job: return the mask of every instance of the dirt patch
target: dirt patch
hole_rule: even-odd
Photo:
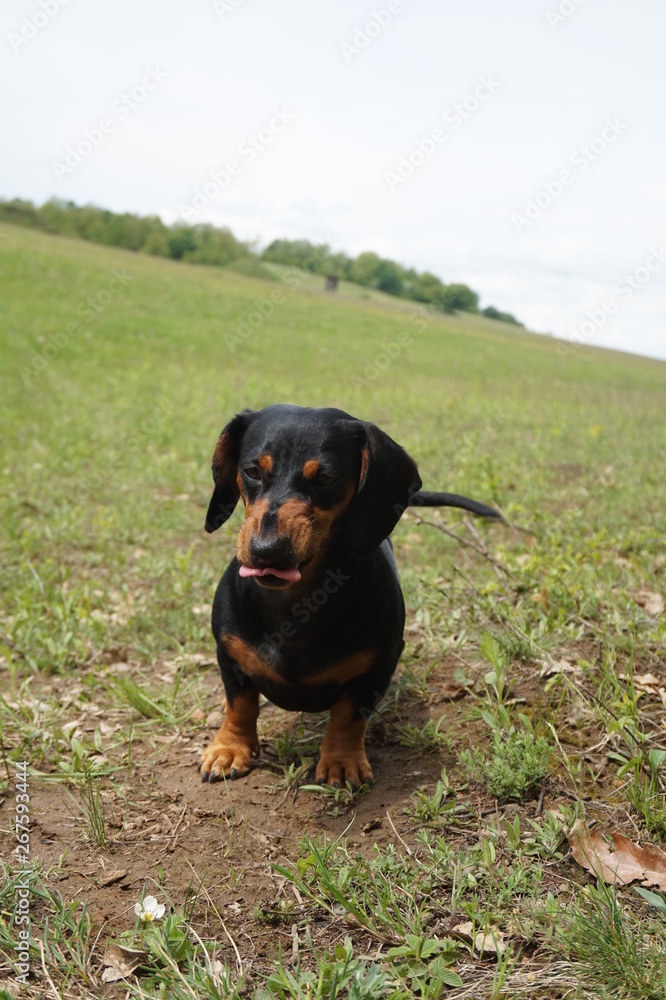
[[[402,836],[412,836],[404,810],[417,786],[436,783],[443,763],[454,764],[454,758],[417,754],[395,742],[392,723],[378,716],[370,731],[368,750],[376,779],[373,789],[350,802],[286,786],[273,739],[304,724],[315,745],[317,729],[322,737],[325,716],[299,717],[265,704],[258,722],[263,745],[257,767],[245,778],[213,785],[201,782],[196,768],[201,751],[214,734],[214,728],[183,728],[167,735],[159,730],[144,737],[132,736],[131,764],[94,781],[102,791],[107,841],[103,847],[91,842],[81,791],[55,774],[30,780],[31,861],[41,864],[46,886],[57,889],[66,899],[86,903],[101,940],[135,926],[134,906],[143,892],[162,893],[180,910],[192,895],[200,894],[195,911],[212,934],[219,932],[219,923],[200,893],[201,882],[240,951],[244,964],[264,966],[290,935],[260,915],[273,909],[285,891],[284,880],[275,876],[270,865],[298,859],[301,838],[346,835],[351,849],[364,853],[396,836],[386,813]],[[445,670],[433,683],[433,705],[412,699],[404,720],[420,726],[430,716],[446,718],[446,725],[458,725],[463,708],[459,702],[438,701],[437,691],[446,681]],[[117,721],[123,711],[97,697],[88,714],[77,713],[77,731],[87,739],[102,719]],[[11,802],[8,797],[0,807],[4,819],[1,840],[3,857],[9,857],[15,845],[9,829]],[[220,691],[216,668],[211,666],[205,683],[210,689],[209,710],[217,708]],[[44,686],[51,694],[60,687],[60,678],[44,679]],[[236,954],[228,941],[222,955],[233,966]],[[39,684],[32,684],[31,693],[37,697]]]
[[[301,790],[285,782],[286,761],[278,761],[278,744],[289,730],[296,749],[292,759],[299,762],[298,739],[314,748],[323,734],[325,716],[292,716],[266,703],[258,720],[262,745],[259,763],[245,779],[210,785],[200,782],[196,767],[202,749],[215,733],[214,727],[182,727],[167,734],[160,727],[132,740],[131,763],[97,782],[102,791],[107,841],[103,847],[92,843],[79,791],[47,777],[30,779],[31,858],[42,863],[44,882],[68,900],[86,903],[99,941],[92,960],[99,963],[105,942],[135,926],[134,906],[144,891],[169,901],[178,911],[188,906],[199,933],[219,939],[221,959],[260,980],[271,971],[271,960],[292,948],[292,926],[301,902],[289,883],[271,867],[296,862],[303,837],[346,837],[350,852],[367,856],[387,842],[413,849],[419,825],[406,812],[418,787],[432,791],[445,765],[469,810],[445,835],[454,846],[477,840],[483,816],[535,817],[570,793],[555,775],[546,784],[540,800],[502,808],[479,787],[467,787],[454,770],[458,750],[487,741],[487,728],[469,713],[473,698],[460,683],[461,657],[442,658],[430,675],[427,690],[418,696],[408,690],[387,702],[369,729],[368,752],[376,779],[373,789],[352,799]],[[422,729],[430,718],[441,721],[450,742],[443,753],[422,753],[399,744],[400,727],[409,724]],[[512,695],[528,714],[545,698],[535,663],[514,667]],[[329,948],[351,931],[348,923],[321,916],[308,927],[311,940]],[[595,746],[601,734],[571,723],[570,744]],[[214,665],[206,673],[209,712],[218,706],[221,689]],[[100,697],[78,723],[90,733],[106,712]],[[0,841],[5,858],[14,847],[9,831],[10,799],[0,807],[4,830]],[[589,757],[603,785],[602,753]],[[478,677],[480,664],[470,663],[463,672]],[[109,986],[104,996],[120,996],[117,986]],[[105,715],[117,719],[119,711],[116,704]],[[363,948],[363,934],[357,928],[355,940]],[[548,888],[558,891],[558,878]]]

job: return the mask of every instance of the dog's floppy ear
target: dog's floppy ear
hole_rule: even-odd
[[[212,462],[213,479],[215,484],[205,521],[205,531],[212,533],[228,520],[234,510],[239,499],[240,493],[237,481],[238,464],[241,441],[244,434],[257,411],[245,410],[233,418],[222,431],[217,443]]]
[[[342,541],[350,553],[358,557],[365,557],[375,550],[390,534],[415,493],[419,490],[422,484],[416,464],[406,451],[376,425],[359,421],[353,429],[361,447],[361,467],[357,491],[346,512]]]

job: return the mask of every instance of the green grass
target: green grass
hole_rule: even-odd
[[[563,919],[561,933],[564,947],[569,949],[578,962],[582,976],[593,983],[600,980],[606,983],[607,996],[634,996],[652,1000],[661,1000],[666,994],[666,953],[664,949],[663,927],[638,925],[626,911],[613,888],[602,885],[590,889],[589,894]]]
[[[79,851],[131,853],[131,819],[143,808],[139,789],[158,797],[158,760],[165,747],[203,738],[203,719],[215,702],[209,608],[219,574],[234,545],[238,514],[212,539],[202,529],[211,487],[210,459],[220,429],[235,411],[280,401],[338,406],[381,425],[417,459],[426,488],[459,491],[497,505],[529,534],[444,514],[468,547],[406,515],[394,534],[410,620],[403,666],[371,730],[373,744],[412,761],[403,792],[392,788],[390,842],[352,846],[338,836],[356,815],[381,820],[378,792],[306,791],[319,737],[306,721],[285,736],[283,720],[266,726],[275,772],[263,787],[282,824],[281,802],[308,802],[308,839],[278,862],[280,883],[301,892],[291,920],[301,943],[297,955],[246,958],[262,923],[237,932],[231,949],[228,912],[221,922],[185,905],[183,857],[197,848],[196,827],[177,826],[179,799],[161,865],[175,892],[169,920],[148,942],[149,964],[130,981],[130,995],[209,996],[435,997],[448,993],[455,976],[480,995],[529,996],[529,970],[540,976],[540,995],[648,999],[666,994],[652,967],[666,944],[663,915],[628,890],[601,897],[566,855],[565,828],[582,813],[647,841],[665,844],[663,704],[638,678],[664,674],[665,616],[646,612],[638,591],[664,592],[664,455],[666,451],[666,364],[586,347],[563,351],[556,341],[472,315],[430,316],[411,304],[344,285],[333,295],[309,275],[289,284],[285,270],[272,265],[254,275],[185,265],[2,225],[0,232],[3,451],[1,481],[0,732],[3,752],[0,791],[8,792],[12,760],[31,759],[33,797],[61,792],[60,811],[74,818],[61,861],[74,880]],[[49,973],[67,996],[100,993],[100,941],[119,940],[127,925],[90,921],[85,893],[68,903],[68,882],[50,889],[46,871],[36,897],[35,926],[48,945]],[[216,818],[226,848],[216,877],[259,894],[259,912],[285,913],[266,863],[254,860],[240,785],[228,813]],[[449,931],[457,921],[472,921],[475,934],[505,933],[512,945],[498,964]],[[455,726],[437,695],[446,672],[456,670],[470,692]],[[467,785],[462,763],[467,749],[477,761],[497,759],[502,785]],[[528,747],[506,764],[509,733],[548,738],[552,759],[530,762]],[[536,815],[534,801],[504,809],[494,797],[519,799],[544,781],[546,811]],[[12,949],[11,891],[2,902],[2,952]],[[617,941],[624,960],[607,959]]]
[[[512,801],[523,801],[537,792],[547,772],[550,759],[550,748],[544,737],[536,737],[530,732],[517,732],[512,728],[506,732],[493,730],[491,752],[489,757],[479,750],[462,752],[458,760],[465,773],[475,781],[485,784],[489,792],[501,803]]]

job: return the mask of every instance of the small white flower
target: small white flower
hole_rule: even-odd
[[[156,898],[151,895],[146,895],[142,902],[136,903],[134,909],[135,914],[143,921],[148,922],[161,919],[165,912],[165,905],[158,902]]]

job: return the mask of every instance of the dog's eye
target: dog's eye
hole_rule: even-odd
[[[316,477],[315,481],[315,485],[325,487],[332,485],[337,479],[335,475],[331,473],[321,472]]]
[[[261,470],[257,467],[249,467],[244,469],[243,468],[243,473],[246,478],[250,480],[257,481],[261,480]]]

